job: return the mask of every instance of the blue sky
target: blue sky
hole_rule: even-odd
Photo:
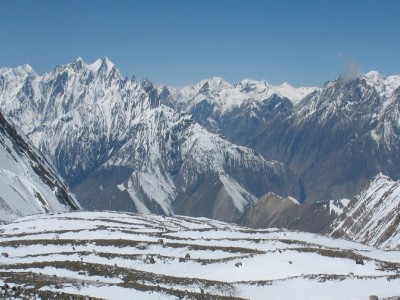
[[[89,63],[100,57],[108,56],[117,66],[123,75],[135,76],[139,79],[147,77],[154,83],[182,86],[213,76],[222,76],[233,84],[245,78],[263,79],[273,84],[280,84],[285,81],[295,86],[318,85],[335,78],[346,69],[346,65],[356,66],[362,72],[376,70],[386,75],[400,74],[400,0],[368,1],[334,0],[330,1],[292,0],[259,1],[245,0],[182,0],[136,1],[68,0],[62,1],[38,0],[34,1],[0,0],[0,67],[13,67],[28,63],[40,74],[51,70],[57,65],[69,63],[79,56]]]

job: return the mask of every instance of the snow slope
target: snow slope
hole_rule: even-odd
[[[35,150],[32,144],[28,141],[26,137],[4,118],[3,114],[0,111],[0,222],[9,222],[19,217],[28,215],[51,212],[77,210],[80,206],[69,192],[68,188],[53,169],[39,152]]]
[[[32,297],[33,293],[42,297],[46,292],[48,297],[82,295],[107,299],[125,299],[129,298],[152,299],[267,299],[367,299],[371,295],[376,295],[380,298],[399,296],[400,251],[385,251],[361,244],[314,234],[274,229],[256,230],[208,219],[178,216],[174,217],[106,212],[77,212],[21,218],[12,224],[0,226],[0,245],[3,253],[0,257],[0,281],[8,283],[10,294],[16,299]]]
[[[354,198],[350,202],[338,219],[332,224],[332,235],[338,237],[349,239],[387,249],[400,249],[400,181],[395,182],[386,176],[379,174],[371,181],[369,185]]]

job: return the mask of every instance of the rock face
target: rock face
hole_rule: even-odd
[[[386,176],[379,174],[371,181],[367,187],[352,200],[332,226],[331,231],[331,235],[335,237],[340,237],[388,249],[400,249],[400,181],[395,182]]]
[[[0,223],[8,223],[19,217],[34,214],[53,212],[66,212],[80,209],[79,205],[69,191],[67,187],[43,156],[39,153],[27,139],[24,134],[15,128],[15,126],[8,122],[0,111]]]
[[[70,64],[58,67],[51,72],[38,77],[30,67],[19,69],[1,69],[0,76],[1,107],[6,110],[8,117],[18,124],[40,150],[51,159],[59,172],[65,178],[84,207],[90,209],[106,209],[170,214],[177,213],[211,217],[229,221],[239,217],[245,208],[266,192],[271,191],[284,196],[298,196],[298,189],[291,173],[279,162],[268,162],[253,150],[235,145],[204,129],[190,115],[177,112],[162,104],[156,88],[148,81],[139,82],[122,78],[117,68],[106,58],[87,65],[80,58]]]
[[[239,220],[239,224],[255,228],[271,228],[271,227],[292,229],[297,230],[320,233],[325,232],[329,229],[331,224],[347,204],[349,200],[345,199],[331,201],[311,202],[305,203],[301,205],[296,199],[290,197],[284,198],[278,196],[271,192],[257,199],[259,200],[247,209]]]

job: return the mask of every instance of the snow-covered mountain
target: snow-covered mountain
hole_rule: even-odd
[[[264,82],[245,80],[236,85],[232,85],[220,78],[213,78],[203,81],[196,85],[178,89],[166,87],[160,88],[160,101],[179,110],[191,113],[198,122],[210,131],[220,134],[229,141],[258,151],[268,160],[276,160],[284,163],[298,176],[297,180],[302,191],[300,201],[316,201],[332,199],[350,198],[360,191],[370,179],[381,171],[395,179],[400,179],[400,142],[398,138],[400,131],[399,115],[400,105],[400,76],[384,76],[375,71],[353,77],[341,76],[336,80],[328,82],[321,88],[306,88],[294,89],[286,84],[277,87],[273,87]]]
[[[63,212],[81,209],[79,205],[71,194],[63,181],[59,178],[57,174],[44,158],[18,129],[12,124],[8,122],[0,111],[0,223],[6,222],[10,222],[22,216],[42,213],[55,212]]]
[[[295,88],[286,82],[279,86],[275,86],[271,85],[265,81],[259,81],[248,79],[243,80],[233,86],[221,77],[211,77],[211,78],[203,80],[196,84],[184,87],[179,89],[168,86],[162,86],[158,88],[161,96],[162,94],[162,100],[174,107],[183,107],[189,111],[201,102],[205,100],[216,105],[216,109],[224,113],[247,102],[262,102],[274,95],[289,99],[295,104],[309,94],[318,89],[314,87],[305,87]]]
[[[244,80],[233,86],[221,78],[210,78],[195,85],[182,88],[161,87],[157,90],[148,80],[140,82],[123,78],[117,68],[106,57],[88,65],[80,59],[40,76],[29,66],[0,70],[0,106],[11,120],[20,126],[38,148],[51,159],[59,172],[71,186],[85,207],[92,209],[110,209],[171,214],[177,213],[231,220],[239,217],[246,208],[256,203],[258,197],[271,191],[282,197],[293,196],[302,203],[333,199],[351,198],[363,188],[368,180],[382,171],[396,180],[400,178],[400,142],[397,138],[400,134],[400,76],[385,77],[374,71],[354,78],[343,76],[318,88],[294,88],[286,84],[275,87],[263,81]]]
[[[52,160],[57,169],[72,187],[84,207],[92,209],[110,209],[168,214],[177,213],[217,218],[230,221],[240,216],[244,208],[269,191],[285,196],[298,194],[293,186],[291,175],[280,162],[267,162],[257,153],[250,149],[234,145],[207,131],[186,114],[177,112],[161,103],[156,88],[148,81],[139,82],[123,78],[118,70],[108,59],[104,58],[89,65],[79,59],[68,65],[60,66],[40,77],[29,67],[19,68],[18,72],[13,69],[2,69],[0,77],[0,104],[11,120],[20,126],[38,148]]]
[[[379,174],[371,181],[367,187],[354,198],[351,201],[344,211],[332,226],[331,234],[336,237],[344,238],[388,249],[400,249],[400,181],[395,182],[386,176]]]
[[[302,189],[302,195],[301,200],[316,201],[323,199],[330,199],[351,198],[363,188],[370,179],[380,172],[386,174],[395,179],[400,179],[400,141],[398,137],[400,133],[400,76],[394,76],[384,77],[376,72],[371,72],[350,80],[341,77],[334,81],[328,82],[320,89],[305,97],[289,111],[264,124],[264,128],[255,134],[252,141],[249,145],[260,152],[266,159],[275,159],[284,163],[299,176]]]
[[[211,131],[222,135],[232,142],[242,145],[248,144],[249,140],[265,121],[269,120],[279,114],[286,112],[292,108],[292,106],[309,94],[318,89],[314,87],[306,87],[294,88],[286,82],[279,86],[273,86],[264,81],[258,81],[247,79],[233,85],[219,77],[212,77],[212,78],[204,80],[194,85],[178,89],[171,87],[163,86],[159,88],[160,100],[164,104],[177,110],[187,112],[193,115],[197,121],[204,127]]]
[[[209,299],[213,300],[232,299],[283,299],[318,299],[333,300],[396,299],[400,296],[399,285],[400,252],[383,250],[357,243],[314,234],[274,229],[256,230],[208,219],[178,216],[173,218],[160,216],[109,212],[75,212],[22,218],[11,224],[0,226],[0,245],[2,254],[0,258],[0,298],[5,299],[160,299]]]

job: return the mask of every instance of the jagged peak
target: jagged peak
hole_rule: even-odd
[[[109,58],[105,56],[106,57],[96,59],[93,63],[89,64],[87,64],[83,63],[84,66],[92,72],[99,75],[108,76],[112,73],[112,76],[122,80],[127,78],[123,77],[118,69],[115,65]],[[131,79],[136,82],[136,80],[135,76]]]
[[[66,70],[72,70],[76,71],[77,70],[82,69],[83,66],[87,66],[86,65],[81,57],[79,57],[75,59],[74,58],[73,62],[61,65],[56,66],[56,68],[52,71],[47,73],[57,72],[61,72],[60,71],[64,72]]]
[[[71,63],[60,67],[72,67],[73,69],[77,69],[79,70],[84,67],[97,74],[100,70],[103,74],[107,75],[115,68],[116,70],[115,64],[107,57],[99,58],[92,63],[90,64],[85,63],[82,57],[78,57]],[[121,77],[118,70],[117,69],[119,77]]]
[[[224,78],[216,76],[214,76],[207,79],[203,80],[203,86],[206,84],[211,87],[215,87],[230,86],[230,85]]]
[[[382,77],[382,76],[379,72],[375,70],[372,70],[362,75],[365,77]]]
[[[380,72],[373,70],[359,76],[367,81],[367,83],[376,84],[382,83],[385,84],[385,82],[389,80],[390,81],[394,79],[400,78],[400,75],[396,75],[386,76],[382,75]]]
[[[101,60],[101,62],[100,66],[98,70],[98,72],[104,72],[108,74],[113,68],[115,68],[114,62],[113,64],[107,57],[103,57]]]
[[[387,77],[381,74],[377,71],[371,71],[367,73],[360,75],[360,78],[365,80],[366,84],[374,88],[379,93],[381,97],[388,98],[392,95],[395,90],[400,87],[400,76],[398,75],[387,76]]]
[[[381,83],[381,81],[385,78],[377,71],[370,71],[370,72],[363,74],[360,75],[360,78],[366,80],[367,84],[372,85],[376,85]]]
[[[374,177],[373,177],[371,181],[374,182],[376,182],[382,180],[386,181],[393,182],[393,181],[390,177],[385,175],[381,172],[379,173]]]
[[[209,94],[210,91],[213,92],[230,87],[231,86],[224,78],[220,77],[211,77],[209,78],[201,81],[198,87],[201,88],[197,91],[201,94]]]
[[[91,64],[88,64],[87,67],[92,71],[95,73],[97,73],[97,72],[101,66],[102,64],[102,59],[99,58]]]
[[[284,82],[280,85],[279,86],[279,87],[284,88],[289,88],[294,89],[294,87],[287,82],[286,81]]]
[[[18,76],[22,77],[27,76],[37,76],[37,74],[32,67],[28,64],[24,64],[15,68],[7,68],[9,67],[0,68],[0,75],[13,74],[14,76]]]
[[[115,66],[113,62],[107,57],[106,56],[101,59],[102,65],[106,65],[107,67],[111,68]]]
[[[142,84],[148,86],[149,85],[153,86],[152,82],[147,78],[145,78],[142,80]]]
[[[75,63],[79,63],[79,62],[83,63],[84,62],[82,58],[83,57],[79,57],[75,59],[74,62]]]
[[[236,85],[241,87],[246,86],[256,86],[260,85],[265,86],[270,86],[270,84],[264,80],[260,80],[260,81],[247,78],[242,80]]]
[[[285,81],[280,85],[275,86],[270,84],[264,80],[259,81],[251,79],[244,79],[239,82],[235,87],[243,88],[260,89],[261,92],[268,91],[272,93],[276,93],[277,95],[287,97],[291,100],[295,102],[299,101],[307,95],[313,92],[319,88],[315,87],[297,87],[299,88],[293,86],[289,83]]]
[[[72,63],[79,69],[81,69],[85,64],[82,58],[80,57],[79,57]]]
[[[19,69],[23,70],[28,73],[35,73],[34,69],[28,64],[25,64],[16,68]]]
[[[368,85],[372,86],[381,85],[387,85],[389,80],[389,82],[391,82],[395,79],[396,79],[400,78],[400,75],[396,75],[386,76],[382,75],[379,71],[373,70],[363,74],[343,74],[339,75],[338,79],[333,81],[329,81],[324,85],[329,84],[327,85],[337,82],[344,83],[342,82],[347,83],[355,80],[364,79]]]

